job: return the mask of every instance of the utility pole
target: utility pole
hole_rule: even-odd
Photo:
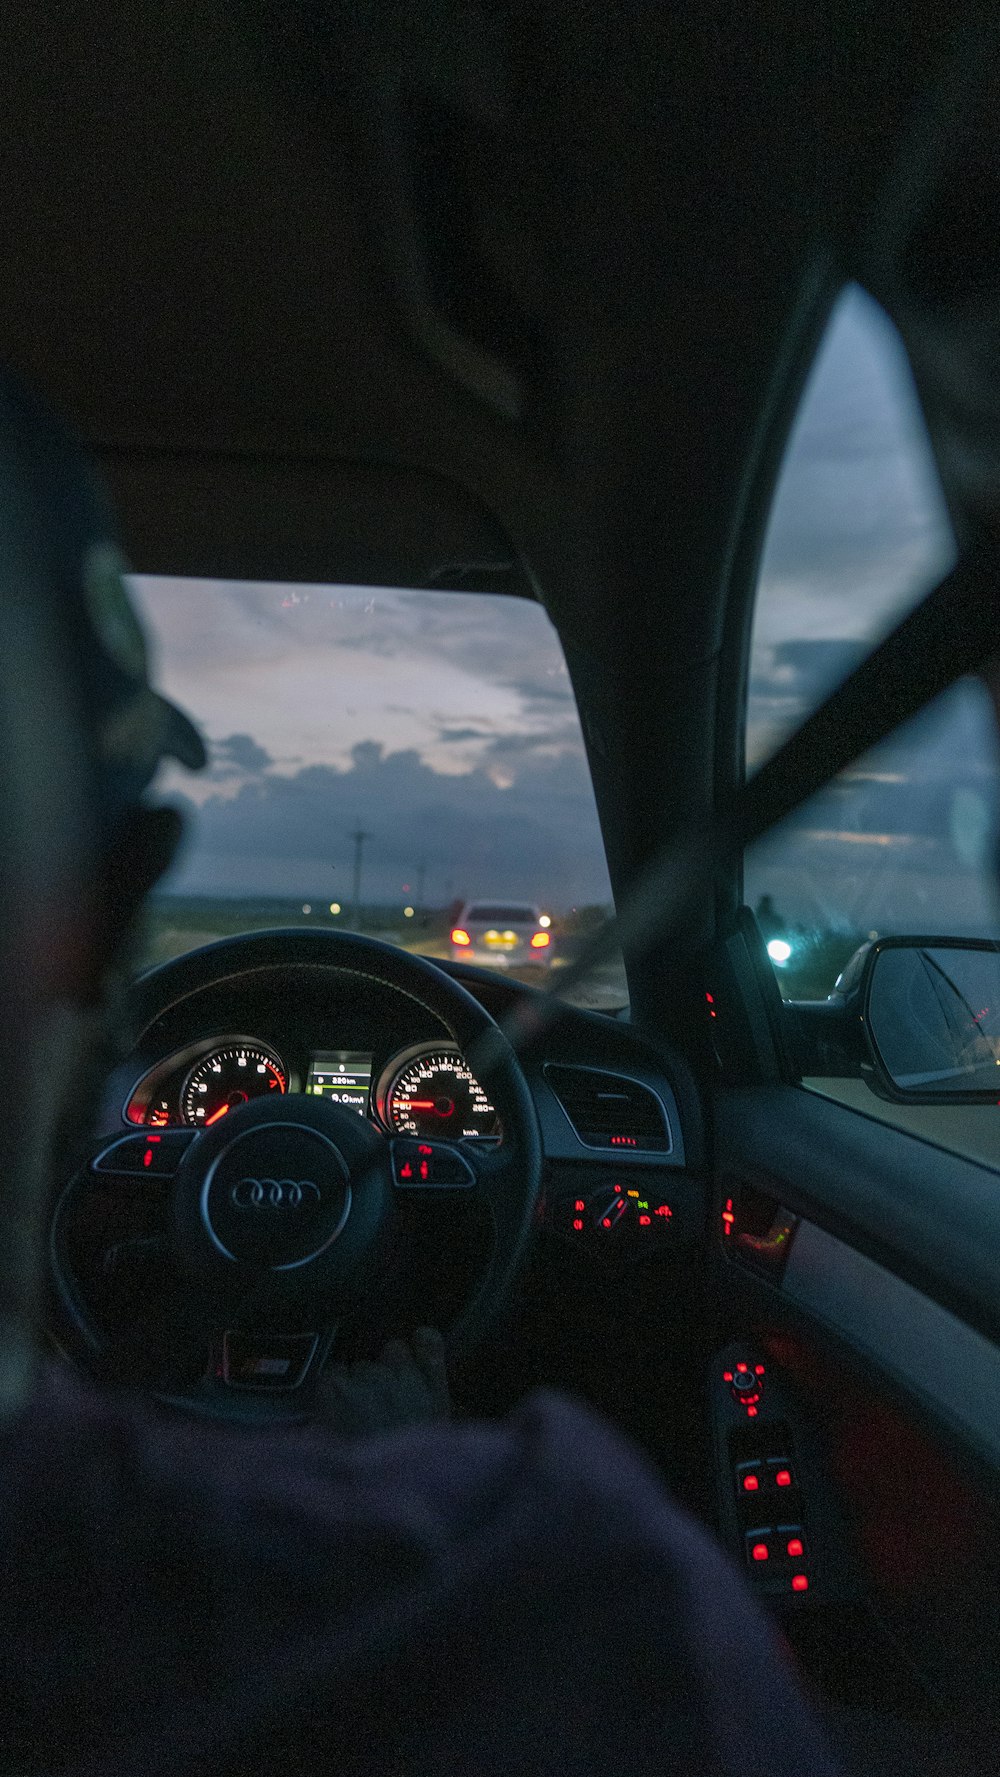
[[[373,836],[359,828],[350,835],[355,845],[351,926],[356,932],[359,928],[361,905],[361,888],[363,849],[365,841]]]
[[[426,872],[427,867],[425,861],[420,861],[417,868],[417,882],[416,911],[418,922],[422,924],[424,912],[424,895]]]

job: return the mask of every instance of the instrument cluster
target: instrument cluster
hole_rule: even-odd
[[[369,1051],[329,1048],[286,1059],[270,1044],[250,1035],[226,1035],[207,1038],[176,1051],[147,1070],[130,1092],[123,1108],[123,1120],[132,1126],[206,1128],[218,1124],[233,1108],[254,1098],[297,1091],[325,1098],[364,1117],[391,1133],[456,1140],[497,1137],[499,1128],[496,1111],[456,1045],[446,1042],[415,1044],[394,1054],[375,1072],[376,1055]]]

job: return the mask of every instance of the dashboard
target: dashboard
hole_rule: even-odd
[[[355,1111],[388,1133],[454,1139],[493,1139],[500,1133],[496,1112],[456,1044],[447,1042],[410,1044],[387,1059],[376,1076],[374,1050],[333,1046],[304,1050],[293,1038],[288,1059],[261,1036],[226,1033],[202,1038],[171,1053],[147,1069],[126,1098],[123,1119],[132,1126],[206,1128],[217,1124],[234,1108],[253,1099],[299,1091]]]
[[[209,1128],[250,1097],[299,1093],[322,1096],[357,1113],[386,1134],[486,1143],[502,1136],[493,1106],[449,1031],[435,1013],[388,980],[299,963],[252,966],[197,985],[197,959],[193,956],[182,994],[154,1012],[129,1055],[112,1075],[96,1122],[95,1136],[162,1128]],[[618,1259],[653,1250],[681,1252],[704,1235],[706,1206],[698,1100],[684,1061],[620,1019],[565,1006],[554,1023],[521,1056],[538,1115],[545,1163],[543,1226],[584,1253]],[[542,996],[533,988],[453,962],[442,966],[500,1022]]]

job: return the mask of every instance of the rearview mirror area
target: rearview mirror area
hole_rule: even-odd
[[[943,938],[892,938],[876,941],[867,955],[860,987],[861,1016],[871,1055],[871,1068],[863,1068],[873,1089],[885,1098],[914,1103],[1000,1103],[1000,945],[990,940]]]

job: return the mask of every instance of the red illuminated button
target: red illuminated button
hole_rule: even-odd
[[[92,1161],[93,1170],[100,1172],[164,1176],[173,1174],[194,1135],[192,1130],[164,1131],[142,1135],[126,1136],[115,1141]]]
[[[789,1558],[796,1559],[801,1559],[804,1554],[804,1545],[801,1537],[796,1536],[788,1538],[786,1545],[786,1554]]]
[[[791,1589],[795,1592],[804,1592],[808,1590],[809,1584],[808,1577],[803,1573],[797,1573],[792,1577],[791,1584]]]
[[[456,1148],[448,1144],[425,1144],[406,1138],[396,1138],[393,1143],[394,1177],[398,1187],[469,1188],[475,1181],[471,1167]]]
[[[774,1483],[779,1488],[790,1488],[793,1484],[792,1471],[787,1467],[779,1467],[774,1473]]]
[[[776,1562],[780,1562],[782,1554],[782,1544],[772,1527],[757,1527],[747,1532],[744,1539],[745,1563],[752,1570],[760,1572],[766,1567],[773,1568]]]
[[[760,1462],[752,1461],[738,1466],[735,1472],[738,1493],[755,1494],[761,1490],[761,1472],[762,1466]]]

